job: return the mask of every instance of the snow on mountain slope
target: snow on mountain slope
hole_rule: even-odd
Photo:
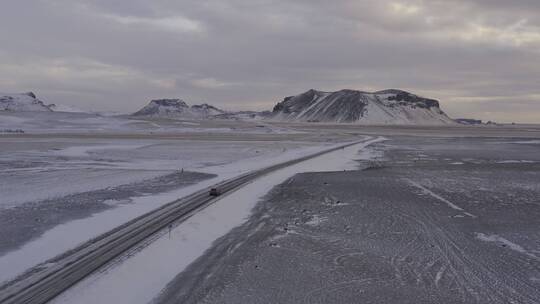
[[[158,116],[165,115],[163,116],[175,115],[179,115],[184,113],[188,111],[189,107],[183,100],[179,99],[159,99],[155,100],[151,100],[149,104],[148,104],[138,111],[131,115],[138,116]]]
[[[55,104],[51,104],[46,107],[50,108],[52,111],[57,112],[61,112],[80,113],[84,113],[88,112],[68,105]]]
[[[286,98],[274,107],[271,119],[281,121],[335,122],[342,123],[377,124],[422,124],[426,125],[455,124],[455,122],[440,109],[438,101],[417,96],[401,90],[385,90],[372,93],[353,90],[343,90],[335,92],[326,92],[310,90],[304,93]]]
[[[10,111],[14,112],[31,111],[42,111],[51,112],[52,110],[40,100],[36,98],[35,94],[31,92],[27,92],[29,93],[11,94],[0,93],[0,111]]]
[[[206,104],[203,104],[199,105],[194,105],[190,107],[190,111],[194,116],[201,117],[206,117],[213,116],[225,113],[226,112],[222,110],[215,107],[211,105]]]
[[[226,112],[213,106],[206,104],[188,106],[182,99],[158,99],[152,101],[140,110],[132,114],[134,116],[168,117],[186,118],[201,119],[225,113]]]

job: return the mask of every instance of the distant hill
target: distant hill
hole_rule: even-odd
[[[210,105],[206,104],[194,105],[190,107],[187,103],[180,99],[155,99],[157,100],[152,100],[145,106],[131,115],[136,116],[164,117],[194,119],[202,119],[226,113],[227,112]]]
[[[475,119],[463,118],[459,118],[455,119],[456,122],[461,124],[468,125],[479,125],[483,124],[482,120]]]
[[[11,94],[0,93],[0,111],[10,111],[14,112],[33,111],[40,111],[51,112],[52,110],[49,106],[45,105],[41,100],[37,99],[36,95],[31,92],[27,92],[29,93]]]
[[[391,89],[372,93],[354,90],[342,90],[335,92],[325,92],[312,89],[299,95],[287,97],[273,108],[271,119],[279,121],[300,122],[325,122],[371,124],[415,124],[428,125],[455,124],[455,121],[448,117],[441,109],[437,100],[425,98],[400,90]]]
[[[214,116],[217,119],[231,120],[244,121],[255,121],[262,120],[268,118],[272,115],[272,111],[238,111],[236,112],[228,112]]]

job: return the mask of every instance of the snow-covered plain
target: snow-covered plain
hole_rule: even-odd
[[[244,168],[250,168],[246,162],[255,164],[268,159],[279,157],[290,150],[319,145],[309,143],[281,142],[199,141],[183,141],[146,139],[142,140],[124,139],[16,139],[6,138],[0,140],[0,179],[1,207],[13,207],[23,203],[57,197],[74,193],[99,189],[135,182],[183,169],[211,173],[224,171],[223,165],[241,161]]]
[[[89,277],[55,299],[52,303],[147,303],[161,291],[174,277],[212,245],[213,241],[222,236],[235,227],[246,221],[259,198],[265,195],[274,186],[283,182],[297,173],[306,172],[338,171],[355,168],[355,161],[362,157],[357,153],[370,144],[384,140],[384,138],[377,138],[306,161],[274,172],[262,177],[243,187],[196,214],[173,229],[169,235],[165,233],[158,239],[140,251],[135,253],[128,259],[114,263],[111,267]],[[370,157],[364,152],[362,158]]]
[[[165,117],[136,117],[117,115],[108,115],[96,113],[70,112],[48,112],[28,111],[18,112],[0,111],[0,133],[6,133],[6,130],[21,130],[27,133],[35,134],[58,133],[130,133],[134,132],[152,134],[161,133],[203,133],[207,132],[216,133],[228,133],[269,134],[298,133],[298,131],[263,123],[220,120],[172,119]]]
[[[25,203],[67,194],[109,187],[120,184],[132,182],[182,169],[218,175],[194,185],[164,193],[132,197],[129,204],[110,202],[115,208],[56,226],[40,237],[0,257],[0,282],[12,279],[26,270],[74,247],[81,243],[151,210],[177,199],[221,181],[247,172],[321,151],[337,144],[325,142],[259,142],[255,141],[241,142],[172,141],[168,140],[96,140],[92,142],[85,140],[83,144],[75,139],[64,140],[54,143],[49,140],[26,140],[4,139],[5,144],[0,151],[0,160],[3,166],[9,166],[1,173],[0,178],[3,182],[0,189],[3,195],[0,208],[26,207]],[[8,167],[18,163],[24,163],[28,166]]]

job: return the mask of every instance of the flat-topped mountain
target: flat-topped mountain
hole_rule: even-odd
[[[271,119],[281,121],[354,123],[367,124],[422,124],[426,125],[449,124],[456,123],[442,111],[437,100],[421,97],[405,91],[392,89],[375,92],[366,92],[346,89],[335,92],[325,92],[312,89],[299,95],[287,97],[275,106],[272,112]]]

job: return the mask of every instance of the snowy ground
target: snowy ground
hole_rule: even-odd
[[[90,113],[46,112],[12,112],[0,111],[0,133],[11,133],[16,130],[32,134],[61,133],[127,133],[142,132],[150,134],[163,133],[202,133],[206,132],[221,133],[239,132],[249,134],[281,134],[300,133],[293,129],[272,125],[262,122],[251,121],[215,120],[186,120],[159,118],[144,118],[136,117]]]
[[[0,138],[0,194],[0,269],[0,281],[10,280],[25,270],[64,252],[89,239],[107,231],[135,217],[174,200],[223,180],[256,169],[316,152],[336,143],[324,140],[291,141],[285,136],[279,140],[262,140],[256,135],[244,135],[244,141],[221,141],[154,139],[136,139],[132,136],[111,138],[105,137],[64,137],[48,134],[48,138],[32,137],[14,137]]]
[[[118,185],[137,182],[183,169],[188,170],[199,170],[210,167],[217,168],[221,165],[236,162],[241,160],[264,159],[276,157],[284,152],[316,144],[288,142],[230,142],[181,141],[173,140],[91,139],[20,139],[0,138],[0,178],[2,182],[0,189],[2,194],[1,207],[13,207],[22,203],[110,187]]]
[[[58,303],[93,303],[97,302],[112,303],[147,303],[160,292],[166,284],[211,246],[214,241],[235,227],[242,224],[249,218],[251,211],[259,199],[272,189],[274,185],[279,184],[297,173],[312,171],[327,171],[353,169],[357,167],[356,160],[362,157],[357,153],[371,143],[382,141],[381,137],[364,143],[353,146],[288,167],[262,177],[233,193],[225,197],[178,226],[169,233],[166,233],[145,248],[138,248],[135,252],[129,253],[129,259],[122,257],[107,268],[81,282],[53,302]]]
[[[351,206],[350,215],[357,214],[358,201],[354,201],[380,184],[381,193],[373,192],[373,197],[385,197],[384,189],[400,189],[395,193],[390,191],[384,206],[391,211],[393,204],[399,204],[400,195],[418,201],[413,205],[436,202],[438,215],[443,207],[454,212],[450,220],[475,220],[479,223],[490,223],[473,230],[455,230],[468,235],[457,240],[467,243],[500,246],[522,254],[527,259],[539,256],[537,228],[538,198],[539,135],[539,128],[535,126],[520,130],[510,128],[494,129],[443,128],[439,129],[367,127],[327,125],[256,125],[239,122],[142,121],[85,114],[77,119],[72,115],[35,119],[23,113],[0,113],[0,129],[25,126],[25,134],[6,133],[0,136],[0,282],[11,279],[24,271],[154,208],[239,174],[316,152],[342,142],[366,138],[362,134],[384,134],[392,137],[390,141],[364,149],[352,149],[271,175],[246,187],[200,213],[171,232],[148,242],[119,260],[87,279],[57,299],[59,303],[94,303],[99,296],[102,302],[127,303],[145,303],[161,292],[158,302],[182,299],[189,303],[204,298],[210,302],[253,302],[241,295],[243,286],[251,290],[258,286],[245,286],[205,264],[205,259],[212,263],[230,254],[234,260],[217,263],[239,270],[246,257],[239,249],[249,245],[265,249],[283,246],[273,239],[267,245],[259,223],[276,215],[271,213],[249,215],[251,208],[273,187],[298,172],[334,170],[357,167],[350,159],[358,159],[371,170],[337,173],[332,185],[361,179],[372,174],[372,184],[340,187],[336,193],[322,187],[310,191],[327,191],[321,204],[330,208],[330,212],[306,206],[311,211],[301,220],[319,238],[319,227],[331,227],[338,235],[344,233],[334,225],[339,212],[334,207]],[[306,180],[303,173],[281,185],[286,200],[268,198],[267,202],[287,202],[301,205],[318,202],[301,196]],[[527,283],[521,278],[514,278],[516,283],[539,287],[538,265],[533,261]],[[199,283],[208,273],[238,288],[239,293],[227,294],[228,289],[210,280],[207,285]],[[448,266],[434,274],[434,283],[452,279]],[[271,233],[279,232],[276,240],[296,235],[294,231],[277,227]],[[334,278],[335,286],[318,286],[323,294],[325,288],[340,290],[339,278]],[[268,293],[259,302],[276,302],[275,294]],[[306,256],[301,256],[298,263],[317,269],[320,265],[302,261]],[[306,284],[319,275],[300,270],[299,274],[308,274]],[[202,287],[191,295],[181,286]],[[466,282],[460,285],[442,285],[446,288],[467,289]],[[514,137],[480,138],[493,135],[518,134]],[[327,172],[321,174],[314,183],[326,182]],[[312,303],[326,297],[305,297]],[[253,280],[260,280],[255,271],[247,276]],[[375,216],[385,217],[384,210],[374,211]],[[508,285],[534,297],[528,290]],[[406,231],[394,231],[396,235],[413,233]],[[233,233],[238,229],[247,229],[244,234]],[[367,208],[369,202],[361,201],[360,205]],[[211,293],[209,289],[223,291],[219,294]],[[420,135],[424,137],[408,137],[403,134]],[[461,138],[451,138],[454,133],[460,134]],[[346,200],[334,199],[346,195]],[[320,268],[331,272],[335,268]],[[495,223],[503,224],[498,230]]]
[[[528,140],[525,147],[521,140],[469,138],[464,139],[395,137],[374,147],[380,152],[378,161],[363,162],[367,170],[299,174],[276,187],[258,204],[249,220],[220,239],[184,271],[175,278],[153,303],[528,303],[540,302],[540,146],[535,140]],[[507,159],[531,161],[526,163],[500,163]]]

